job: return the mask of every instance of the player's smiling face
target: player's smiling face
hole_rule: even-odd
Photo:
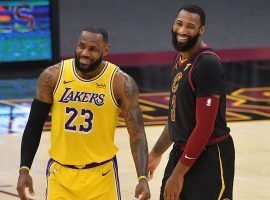
[[[185,52],[191,50],[197,42],[201,34],[203,34],[204,30],[204,26],[201,26],[200,16],[196,13],[192,13],[184,10],[181,10],[176,18],[172,28],[172,43],[175,49],[179,51]]]
[[[103,37],[101,34],[89,32],[87,31],[83,31],[80,36],[79,40],[77,44],[75,55],[75,64],[77,69],[83,72],[89,72],[93,71],[99,67],[102,61],[103,56],[104,56],[108,54],[108,45],[104,42]]]

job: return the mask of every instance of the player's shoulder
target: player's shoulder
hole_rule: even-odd
[[[202,53],[197,60],[195,64],[194,70],[194,73],[197,73],[202,74],[211,72],[216,73],[224,73],[224,71],[222,63],[220,59],[217,54],[216,54],[212,51],[208,51],[203,53]]]
[[[135,83],[134,79],[128,74],[119,68],[115,74],[114,81],[117,85],[134,85]]]
[[[123,96],[127,96],[130,98],[134,98],[132,97],[138,95],[138,87],[134,79],[129,75],[120,69],[116,72],[113,83],[114,93],[117,99],[121,99]]]
[[[58,63],[57,63],[53,65],[46,67],[41,73],[39,77],[39,80],[45,81],[49,79],[50,80],[57,82],[57,78],[58,79],[61,68],[61,62],[60,62]]]
[[[198,59],[196,60],[195,65],[200,66],[204,66],[204,68],[207,67],[213,68],[214,67],[218,67],[218,68],[222,67],[222,63],[220,58],[219,57],[214,51],[208,50],[206,51],[204,51],[198,55]]]
[[[199,56],[198,61],[203,62],[219,62],[217,63],[221,62],[221,59],[219,57],[214,51],[210,50],[205,50],[207,51],[203,51]]]
[[[47,73],[55,74],[59,73],[61,66],[61,62],[57,63],[48,67],[44,69],[44,72]]]
[[[113,66],[114,67],[116,71],[114,77],[113,83],[117,86],[117,88],[122,86],[123,85],[128,86],[126,85],[134,86],[132,85],[137,86],[135,80],[128,74],[121,69],[116,65],[107,61],[109,65]]]

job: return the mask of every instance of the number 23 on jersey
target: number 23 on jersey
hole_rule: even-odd
[[[65,110],[65,115],[67,115],[67,117],[65,123],[65,131],[71,132],[75,133],[88,134],[92,131],[92,127],[94,115],[91,110],[86,109],[82,109],[78,110],[76,108],[72,107],[66,107]]]

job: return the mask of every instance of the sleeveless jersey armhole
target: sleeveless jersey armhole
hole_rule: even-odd
[[[110,82],[110,91],[111,97],[116,107],[120,107],[120,106],[117,101],[114,94],[113,89],[113,83],[116,72],[119,70],[119,67],[115,67],[115,68],[112,73],[111,75]]]
[[[58,78],[57,83],[55,87],[53,93],[53,97],[57,91],[58,88],[62,78],[64,69],[64,61],[62,61],[60,67],[60,72]]]

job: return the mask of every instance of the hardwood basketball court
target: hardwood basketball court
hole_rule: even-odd
[[[231,129],[231,133],[234,139],[236,151],[236,168],[234,194],[234,199],[239,200],[263,200],[270,199],[270,194],[269,190],[270,186],[270,136],[269,132],[270,128],[270,120],[263,120],[259,121],[237,122],[228,123]],[[20,153],[21,134],[0,134],[0,156],[1,160],[0,167],[0,200],[13,200],[18,199],[16,189],[16,184],[18,176]],[[137,182],[134,164],[132,158],[129,146],[128,135],[126,127],[117,128],[115,139],[119,149],[118,157],[122,200],[131,200],[134,193],[135,186]],[[34,184],[35,195],[33,199],[38,200],[43,200],[46,187],[45,170],[48,158],[47,151],[49,147],[49,132],[44,132],[42,136],[41,142],[31,170],[31,174],[33,178]],[[164,155],[161,162],[154,175],[154,179],[149,182],[153,200],[159,200],[159,190],[163,173],[167,161],[169,150]],[[150,151],[164,126],[146,126],[146,132]]]
[[[233,59],[225,59],[224,66],[228,87],[226,116],[235,143],[236,153],[236,165],[234,195],[235,200],[265,200],[270,199],[270,128],[270,98],[269,75],[270,64],[268,51],[259,52],[232,52]],[[36,78],[33,74],[30,78],[13,77],[18,73],[11,73],[0,79],[0,200],[18,200],[16,188],[20,158],[20,146],[22,134],[13,134],[23,132],[29,113],[31,102],[35,95]],[[138,84],[140,91],[140,104],[143,114],[147,137],[150,151],[159,136],[167,119],[168,104],[170,85],[170,71],[168,67],[172,57],[163,54],[154,58],[168,58],[169,61],[153,60],[157,63],[147,64],[149,57],[138,59],[129,56],[127,60],[138,62],[132,67],[122,68],[126,73],[131,74]],[[116,132],[115,140],[119,150],[118,157],[122,200],[131,200],[133,196],[137,179],[128,139],[128,135],[123,118],[120,114],[119,126]],[[50,116],[45,124],[40,146],[34,161],[31,172],[34,182],[35,195],[32,199],[39,200],[44,199],[46,187],[45,170],[48,159],[49,137],[50,133],[45,131],[51,130]],[[154,175],[154,179],[149,182],[153,200],[159,200],[159,190],[163,173],[168,157],[169,151],[167,151]],[[266,55],[267,60],[260,60],[262,55]],[[260,55],[257,60],[250,55]],[[251,59],[255,61],[246,61],[247,56]],[[238,55],[245,55],[239,59]]]

